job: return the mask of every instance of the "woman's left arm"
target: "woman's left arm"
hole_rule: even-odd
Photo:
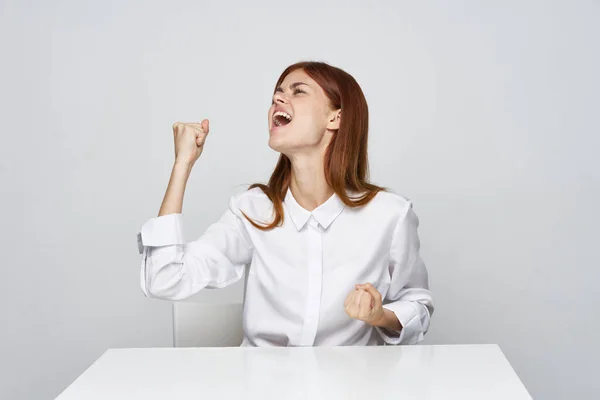
[[[413,209],[412,203],[408,202],[406,212],[399,220],[393,235],[390,252],[390,265],[391,285],[383,302],[383,306],[385,318],[379,321],[376,327],[387,344],[415,344],[421,342],[429,327],[431,315],[434,309],[432,296],[429,290],[428,275],[426,267],[420,255],[420,242],[418,234],[419,220]],[[400,329],[394,321],[394,317],[397,319]]]
[[[371,283],[357,284],[352,292],[348,296],[344,304],[347,314],[352,318],[361,320],[375,327],[385,342],[392,345],[401,344],[415,344],[421,342],[429,327],[430,319],[433,309],[433,302],[428,283],[428,275],[425,265],[420,256],[420,243],[417,231],[419,221],[412,208],[412,203],[407,202],[407,207],[395,228],[391,244],[389,270],[391,281],[389,289],[384,300],[376,288]]]

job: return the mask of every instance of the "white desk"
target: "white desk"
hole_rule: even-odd
[[[56,399],[62,400],[133,399],[153,400],[197,399],[307,399],[311,400],[322,399],[389,399],[487,399],[517,400],[531,398],[497,345],[449,345],[445,346],[413,346],[278,348],[181,348],[109,349]]]

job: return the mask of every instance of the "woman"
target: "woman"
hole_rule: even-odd
[[[257,184],[230,199],[229,207],[219,221],[211,225],[198,240],[186,243],[182,233],[182,204],[186,183],[192,167],[202,152],[209,129],[208,119],[199,123],[175,123],[173,127],[176,159],[159,215],[144,224],[138,237],[142,257],[141,284],[145,296],[173,300],[186,298],[205,288],[221,288],[240,280],[247,264],[248,270],[243,315],[244,337],[242,346],[311,346],[413,344],[420,342],[428,329],[433,306],[426,268],[419,254],[418,219],[409,200],[367,182],[368,107],[361,89],[353,77],[340,69],[318,62],[302,62],[288,67],[278,80],[269,111],[269,146],[281,154],[278,163],[267,185]]]

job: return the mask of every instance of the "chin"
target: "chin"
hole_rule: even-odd
[[[269,140],[268,144],[271,149],[278,152],[289,156],[294,153],[303,151],[311,147],[318,145],[319,141],[315,140],[314,141],[308,140],[309,138],[300,134],[297,130],[291,129],[285,129],[280,128],[272,129],[269,133]]]
[[[275,134],[270,136],[268,144],[270,148],[277,152],[284,153],[288,150],[289,150],[289,147],[282,138],[278,137],[279,136]]]

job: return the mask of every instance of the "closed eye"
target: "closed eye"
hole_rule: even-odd
[[[300,89],[299,87],[300,85],[304,85],[309,86],[305,83],[301,82],[297,82],[289,86],[291,87],[289,88],[293,89],[293,93],[294,95],[301,94],[306,94],[307,92]],[[282,87],[278,87],[277,89],[276,87],[275,93],[284,93],[284,91]],[[273,98],[271,104],[275,104],[275,102]]]
[[[306,92],[298,88],[296,88],[293,92],[293,94],[303,93],[307,93]],[[284,92],[283,89],[279,88],[277,88],[275,92],[277,93],[278,92],[282,93]]]

